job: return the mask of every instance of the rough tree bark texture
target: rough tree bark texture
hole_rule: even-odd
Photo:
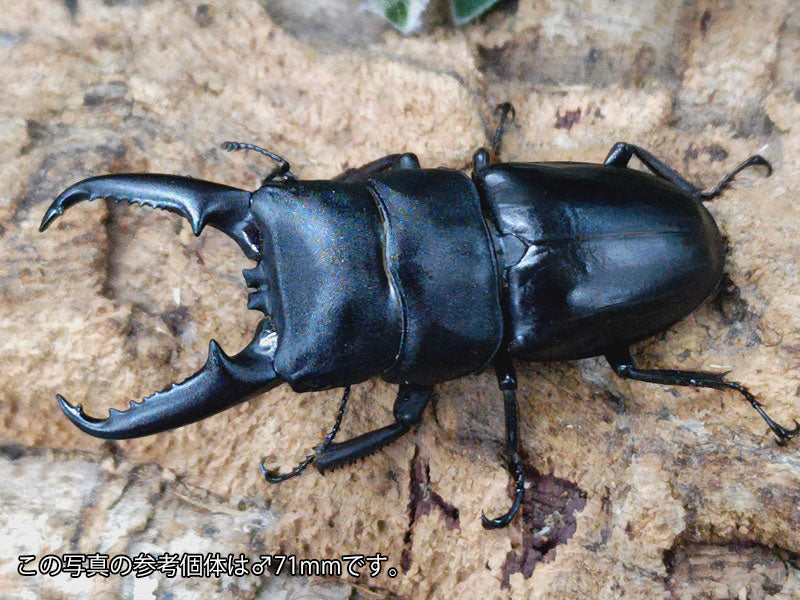
[[[340,401],[336,392],[295,395],[286,386],[199,424],[134,442],[101,442],[83,435],[63,418],[53,399],[57,390],[99,415],[183,378],[203,363],[211,336],[231,353],[246,343],[259,316],[247,311],[240,269],[252,266],[227,238],[210,230],[196,240],[185,222],[164,213],[100,202],[74,209],[44,236],[36,230],[47,204],[68,184],[93,174],[131,171],[177,173],[252,188],[270,165],[257,156],[227,155],[217,145],[227,138],[259,143],[285,155],[302,178],[323,178],[391,152],[415,151],[424,165],[464,168],[492,129],[492,106],[508,98],[518,114],[504,141],[506,159],[600,161],[616,140],[644,145],[695,182],[714,183],[738,161],[759,150],[775,164],[770,180],[751,170],[709,208],[730,242],[727,276],[719,293],[686,320],[634,350],[646,367],[726,370],[764,399],[776,420],[787,424],[800,414],[800,205],[797,201],[800,134],[800,7],[789,0],[506,2],[477,25],[404,39],[371,21],[367,28],[332,0],[299,12],[293,2],[34,1],[4,5],[0,25],[0,358],[3,450],[0,485],[0,596],[7,598],[113,598],[124,592],[159,598],[268,598],[285,594],[347,598],[352,583],[367,595],[391,593],[404,598],[800,598],[800,446],[777,447],[759,417],[734,394],[619,381],[602,360],[519,365],[522,449],[531,486],[522,516],[507,529],[486,533],[479,524],[480,510],[494,513],[510,504],[508,478],[501,460],[503,421],[500,396],[491,373],[441,385],[421,427],[380,454],[322,477],[314,473],[268,488],[256,469],[258,458],[289,468],[322,438]],[[382,552],[400,574],[318,587],[266,577],[208,579],[19,577],[17,554],[108,552],[292,553],[307,559]],[[356,386],[341,438],[389,423],[395,389],[377,380]]]

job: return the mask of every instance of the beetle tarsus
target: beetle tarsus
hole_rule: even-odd
[[[504,514],[499,517],[491,519],[486,517],[482,510],[481,516],[482,527],[487,530],[492,529],[503,528],[509,525],[518,512],[522,504],[524,497],[524,474],[523,467],[518,455],[514,455],[509,461],[508,469],[514,475],[515,485],[515,496],[514,501],[510,509]]]
[[[767,414],[762,405],[746,387],[734,382],[728,382],[722,381],[722,387],[734,390],[742,394],[764,420],[776,436],[776,443],[781,446],[786,444],[790,439],[800,433],[800,422],[794,421],[795,427],[790,430],[785,428],[777,423]]]
[[[776,433],[777,437],[776,442],[779,446],[785,445],[790,439],[794,437],[800,433],[800,423],[796,420],[794,420],[795,427],[791,430],[787,430],[781,426],[777,425],[777,427],[780,431]]]
[[[269,173],[262,181],[261,188],[265,186],[271,181],[276,178],[280,178],[292,180],[298,179],[290,170],[290,165],[288,161],[282,157],[262,147],[253,144],[233,141],[226,141],[221,144],[222,148],[230,152],[240,150],[251,150],[267,156],[278,163],[278,167]]]
[[[315,460],[316,456],[323,454],[328,450],[340,428],[350,394],[350,386],[347,386],[343,394],[335,422],[331,430],[325,437],[323,443],[314,448],[314,454],[310,454],[291,471],[285,474],[280,474],[276,471],[271,471],[266,469],[265,464],[266,457],[262,458],[259,466],[262,474],[267,482],[272,483],[280,483],[286,480],[301,474],[308,465]]]
[[[727,373],[716,373],[668,370],[639,369],[635,365],[628,348],[620,348],[607,352],[606,358],[614,371],[621,377],[644,382],[658,384],[709,388],[716,389],[730,389],[739,393],[745,398],[764,420],[776,436],[778,445],[783,445],[789,440],[800,433],[800,424],[796,420],[794,429],[787,429],[777,423],[767,414],[762,405],[747,388],[738,383],[725,381],[724,377]]]
[[[265,466],[266,457],[263,456],[259,464],[259,468],[266,481],[273,484],[280,483],[301,474],[304,470],[315,458],[315,454],[310,454],[293,469],[289,473],[281,474],[276,471],[267,470]]]
[[[760,155],[753,155],[740,164],[729,173],[709,192],[703,192],[699,194],[699,198],[703,200],[712,200],[719,195],[724,189],[728,187],[738,173],[746,168],[753,166],[764,166],[767,170],[766,178],[772,175],[772,164]]]

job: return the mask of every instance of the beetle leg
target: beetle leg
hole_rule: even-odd
[[[770,163],[760,155],[754,155],[750,157],[725,176],[715,188],[709,192],[704,192],[698,187],[685,180],[680,174],[657,158],[653,154],[641,147],[625,142],[617,142],[606,157],[604,164],[619,167],[626,167],[630,159],[635,156],[654,174],[669,181],[694,198],[705,200],[711,200],[720,194],[730,183],[739,172],[748,167],[757,165],[766,167],[768,177],[772,172],[772,168]]]
[[[795,427],[789,430],[776,423],[764,410],[762,406],[748,389],[737,383],[724,380],[725,373],[694,372],[690,371],[641,369],[636,367],[631,356],[628,348],[617,348],[606,354],[606,358],[613,369],[621,377],[651,383],[682,386],[703,387],[717,389],[731,389],[741,393],[765,421],[776,436],[778,445],[783,445],[790,439],[800,433],[800,423],[795,422]]]
[[[296,180],[297,178],[290,170],[290,165],[288,161],[282,157],[264,148],[252,144],[232,141],[226,141],[221,144],[222,148],[231,152],[239,150],[251,150],[267,156],[279,164],[278,166],[267,175],[263,180],[259,189],[263,188],[273,179],[278,178]]]
[[[485,148],[480,148],[473,154],[473,176],[494,162],[499,161],[500,155],[501,143],[507,121],[510,113],[511,117],[510,120],[512,123],[515,118],[515,110],[513,106],[510,102],[505,102],[495,107],[495,115],[500,114],[498,125],[492,138],[492,148],[491,152]]]
[[[748,167],[756,165],[763,166],[767,169],[767,178],[772,174],[772,167],[770,163],[760,155],[753,155],[744,161],[729,173],[709,192],[703,192],[698,196],[703,200],[712,200],[719,195],[730,183],[739,172]]]
[[[332,443],[326,448],[319,447],[317,454],[315,465],[321,473],[353,462],[358,459],[368,456],[400,438],[410,430],[411,426],[421,421],[422,415],[431,397],[433,387],[408,384],[401,384],[395,403],[393,411],[395,420],[393,424],[358,436],[341,443]]]
[[[266,470],[265,463],[266,457],[262,458],[259,466],[262,474],[267,482],[272,483],[279,483],[296,476],[302,473],[305,468],[320,454],[324,454],[328,450],[340,428],[350,393],[350,386],[347,386],[343,395],[334,425],[321,444],[314,449],[315,453],[309,455],[304,459],[291,471],[284,474],[280,474],[275,471]]]
[[[418,157],[412,153],[404,153],[400,154],[393,154],[382,157],[359,167],[351,168],[346,170],[332,179],[332,181],[349,182],[365,181],[374,175],[383,172],[395,170],[412,169],[419,169],[420,165]]]
[[[661,161],[648,151],[641,147],[625,142],[617,142],[612,148],[604,161],[605,165],[620,167],[627,167],[629,161],[634,155],[654,174],[669,181],[692,197],[698,197],[702,190],[685,180],[681,175]]]
[[[511,507],[505,514],[493,519],[488,519],[482,511],[481,518],[482,524],[485,529],[492,529],[506,527],[513,519],[521,507],[524,497],[524,473],[522,464],[519,454],[518,415],[519,411],[515,391],[517,387],[516,376],[509,358],[507,354],[503,353],[495,359],[494,364],[498,379],[499,387],[503,393],[506,431],[505,451],[508,462],[508,469],[514,479],[515,487],[515,498]]]
[[[505,102],[495,107],[495,115],[500,114],[499,121],[492,139],[492,151],[495,161],[499,161],[500,155],[501,143],[506,123],[510,114],[510,123],[515,120],[516,115],[514,106],[509,102]]]
[[[149,435],[198,421],[240,403],[257,394],[273,388],[283,382],[273,369],[273,359],[277,342],[277,334],[269,329],[266,320],[262,320],[252,341],[237,355],[228,357],[214,340],[210,341],[209,354],[205,367],[181,383],[175,384],[139,402],[133,402],[126,411],[109,410],[109,418],[100,419],[86,415],[81,405],[73,406],[61,396],[56,396],[64,413],[81,430],[96,437],[111,439],[127,439]]]

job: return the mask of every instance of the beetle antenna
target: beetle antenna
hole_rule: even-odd
[[[350,386],[347,386],[344,391],[337,416],[334,424],[331,430],[325,437],[322,443],[314,448],[314,453],[310,454],[297,465],[294,469],[287,473],[281,474],[266,469],[265,464],[266,457],[263,457],[259,466],[261,472],[267,482],[272,483],[279,483],[296,476],[302,473],[308,465],[312,463],[317,456],[325,453],[333,442],[335,437],[339,430],[344,416],[345,410],[350,394]]]
[[[718,196],[724,189],[728,187],[738,173],[751,166],[764,166],[767,170],[767,178],[771,175],[773,170],[771,164],[762,156],[757,154],[748,158],[729,173],[717,184],[715,188],[708,192],[703,192],[699,194],[699,198],[703,200],[712,200]]]
[[[282,157],[264,148],[252,144],[232,141],[226,141],[221,144],[222,148],[231,152],[239,150],[250,150],[258,152],[267,156],[278,163],[278,167],[271,171],[263,180],[259,189],[263,188],[273,179],[278,177],[291,180],[297,180],[297,178],[290,170],[290,165],[288,161]]]

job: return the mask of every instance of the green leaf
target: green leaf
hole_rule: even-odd
[[[430,0],[372,0],[367,6],[374,12],[384,16],[398,29],[404,34],[408,34],[420,28],[422,24],[422,15],[430,3]],[[462,25],[487,11],[500,0],[449,0],[453,22],[457,25]]]
[[[374,11],[384,16],[396,27],[403,33],[407,34],[419,28],[421,24],[421,16],[428,4],[430,0],[372,0],[371,7]]]
[[[409,0],[390,0],[385,3],[384,13],[387,18],[398,27],[403,28],[408,25]]]
[[[496,4],[500,0],[450,0],[453,20],[455,24],[462,25],[482,14]]]

